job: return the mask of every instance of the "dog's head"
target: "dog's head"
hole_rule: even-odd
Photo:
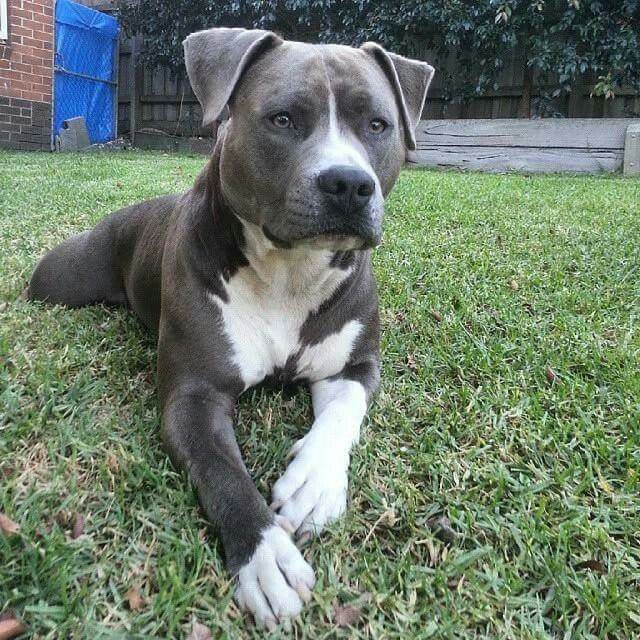
[[[314,45],[285,41],[270,31],[218,28],[191,34],[184,42],[186,67],[192,87],[203,109],[205,127],[213,124],[228,105],[231,115],[221,134],[220,176],[223,199],[239,217],[258,226],[273,243],[284,248],[304,244],[318,248],[349,249],[375,246],[380,241],[384,198],[393,186],[405,159],[405,148],[415,148],[415,130],[434,71],[430,65],[389,53],[373,42],[358,49],[334,45]]]

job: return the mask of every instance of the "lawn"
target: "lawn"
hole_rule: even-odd
[[[383,383],[352,459],[349,514],[305,551],[319,577],[313,600],[293,630],[296,638],[603,638],[625,640],[640,636],[640,182],[616,177],[493,176],[411,170],[403,173],[387,207],[385,239],[375,255],[383,326]],[[96,155],[0,154],[0,510],[21,527],[17,535],[0,535],[0,611],[10,609],[23,619],[33,638],[182,638],[196,619],[210,627],[215,639],[259,636],[238,614],[216,540],[208,537],[192,491],[167,461],[159,440],[154,342],[125,311],[96,307],[74,310],[29,304],[19,297],[38,257],[51,246],[124,204],[188,187],[204,162],[201,157],[115,151]],[[309,395],[249,391],[241,402],[237,432],[251,472],[264,496],[283,469],[286,451],[311,422]],[[347,613],[355,620],[352,627],[338,626]],[[437,527],[444,516],[451,527]]]

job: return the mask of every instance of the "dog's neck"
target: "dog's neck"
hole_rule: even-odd
[[[326,249],[318,250],[305,246],[285,249],[275,246],[257,225],[241,220],[244,238],[243,252],[249,265],[243,269],[245,275],[257,285],[276,294],[288,297],[296,297],[320,290],[335,280],[336,269],[333,265],[334,252]]]
[[[244,257],[238,276],[246,279],[254,288],[277,295],[295,298],[319,292],[326,288],[334,289],[336,277],[342,280],[349,274],[351,260],[345,262],[345,251],[339,252],[329,249],[317,249],[306,246],[287,248],[278,247],[267,237],[259,226],[248,221],[233,211],[225,201],[219,174],[219,169],[223,132],[221,131],[209,164],[203,173],[206,175],[206,196],[209,200],[216,235],[224,234],[228,243],[234,244],[230,256],[240,252]]]

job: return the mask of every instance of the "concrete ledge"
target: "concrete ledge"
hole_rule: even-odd
[[[147,131],[141,130],[135,132],[135,147],[143,149],[152,149],[177,152],[186,152],[205,155],[209,155],[212,151],[215,140],[214,138],[201,138],[172,136],[163,132],[157,131]]]
[[[628,139],[627,129],[640,125],[640,120],[616,118],[612,119],[547,119],[529,120],[507,119],[481,120],[427,120],[420,123],[416,134],[417,149],[408,153],[407,163],[427,167],[458,168],[494,172],[552,173],[557,172],[589,173],[614,172],[622,169]],[[628,161],[637,167],[638,159]]]

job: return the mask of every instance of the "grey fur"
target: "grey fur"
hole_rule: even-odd
[[[374,57],[384,70],[395,91],[399,109],[402,115],[406,138],[407,147],[413,151],[416,147],[415,131],[423,110],[427,92],[435,72],[434,68],[425,62],[410,59],[388,52],[376,43],[369,42],[362,45],[362,49]]]
[[[236,573],[252,554],[265,528],[274,522],[274,516],[247,473],[233,434],[233,408],[244,387],[218,307],[210,299],[227,300],[226,285],[240,269],[251,268],[246,254],[246,223],[277,237],[284,247],[336,247],[329,268],[343,269],[347,275],[337,290],[306,318],[299,335],[300,347],[318,344],[356,318],[365,328],[353,346],[344,369],[336,377],[360,381],[370,398],[379,382],[379,330],[377,297],[369,250],[352,250],[379,241],[383,197],[389,193],[404,162],[406,135],[415,125],[432,73],[428,65],[412,63],[369,44],[362,50],[332,45],[321,46],[287,42],[270,33],[235,29],[214,29],[190,35],[185,42],[186,64],[193,87],[203,107],[205,124],[214,121],[228,102],[231,118],[220,130],[214,153],[191,189],[180,196],[166,196],[128,207],[108,216],[93,229],[77,235],[50,251],[39,263],[30,282],[29,298],[73,306],[102,302],[127,306],[150,328],[158,333],[158,373],[163,439],[174,464],[188,472],[208,520],[219,530],[230,570]],[[376,193],[363,205],[340,214],[316,183],[330,129],[363,159],[376,181]],[[292,114],[299,126],[286,132],[275,130],[268,119],[280,110]],[[269,374],[283,383],[293,381],[298,354],[292,353],[286,366]],[[383,118],[389,124],[381,135],[373,135],[367,128],[374,118]]]
[[[193,33],[186,38],[183,43],[187,73],[192,87],[203,109],[203,126],[208,127],[214,123],[228,103],[240,78],[252,61],[268,48],[277,45],[283,41],[271,31],[247,30],[239,28],[217,28]]]

